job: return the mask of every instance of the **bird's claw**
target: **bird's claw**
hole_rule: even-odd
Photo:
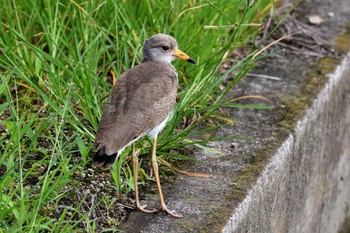
[[[152,210],[147,210],[145,209],[146,205],[142,205],[144,206],[137,206],[136,208],[140,211],[146,213],[153,213],[160,212],[156,209]]]
[[[167,209],[167,207],[161,207],[156,211],[159,212],[163,212],[169,215],[174,217],[179,218],[183,217],[183,216],[178,214],[174,211],[169,211],[171,210]]]

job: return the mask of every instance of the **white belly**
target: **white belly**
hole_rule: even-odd
[[[165,127],[166,123],[168,120],[171,114],[171,112],[162,122],[146,134],[153,138],[157,138],[158,135],[161,130]]]

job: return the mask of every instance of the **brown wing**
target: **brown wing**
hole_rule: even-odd
[[[166,118],[172,110],[175,104],[177,84],[177,75],[175,69],[170,65],[162,63],[150,61],[150,62],[143,63],[124,73],[114,88],[108,100],[103,112],[96,138],[95,144],[97,149],[105,147],[105,154],[111,155],[116,153],[134,139],[145,134],[156,126]]]

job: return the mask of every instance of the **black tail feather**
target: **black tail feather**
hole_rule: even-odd
[[[110,154],[112,155],[107,155],[105,152],[105,147],[103,147],[99,149],[98,150],[94,156],[93,159],[92,166],[93,168],[100,167],[105,170],[110,168],[113,164],[118,155],[118,153]]]

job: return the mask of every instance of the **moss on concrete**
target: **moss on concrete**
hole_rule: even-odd
[[[348,51],[350,50],[350,23],[345,26],[345,33],[338,35],[335,39],[336,51],[341,53],[344,54]]]

